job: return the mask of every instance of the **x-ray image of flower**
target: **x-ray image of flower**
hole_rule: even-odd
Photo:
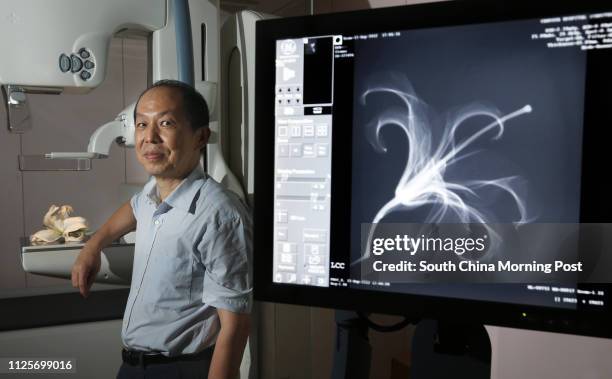
[[[520,174],[500,177],[484,177],[458,179],[449,174],[461,167],[466,158],[482,152],[483,141],[494,142],[503,138],[505,130],[512,124],[511,119],[533,112],[529,104],[507,114],[503,114],[494,107],[481,104],[471,104],[445,118],[443,126],[436,124],[441,135],[433,135],[434,125],[426,103],[418,97],[407,78],[395,74],[391,85],[380,85],[368,87],[359,98],[361,106],[368,107],[368,101],[378,96],[385,96],[389,103],[397,103],[401,106],[389,106],[377,112],[375,116],[365,127],[367,141],[377,153],[384,154],[388,151],[382,131],[387,128],[399,128],[405,136],[408,145],[403,172],[398,179],[393,196],[377,212],[370,223],[377,224],[383,221],[391,212],[415,210],[425,206],[429,208],[428,216],[418,222],[425,224],[445,223],[451,217],[459,223],[482,223],[491,237],[490,244],[495,245],[496,232],[488,228],[487,224],[498,220],[491,220],[480,198],[480,192],[484,190],[501,192],[509,196],[516,210],[517,217],[511,222],[518,224],[528,222],[529,218],[525,203],[519,188]],[[376,224],[369,231],[366,251],[356,263],[370,256],[369,248]],[[470,128],[466,128],[469,119]]]

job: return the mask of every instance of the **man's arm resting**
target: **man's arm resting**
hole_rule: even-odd
[[[100,255],[102,250],[109,245],[115,240],[136,228],[136,222],[130,202],[125,202],[91,238],[82,249],[73,266],[71,276],[73,287],[78,288],[82,296],[87,297],[91,286],[97,273],[100,269],[101,261]]]
[[[243,353],[250,330],[250,314],[245,314],[237,313],[221,309],[217,309],[220,320],[221,329],[217,339],[208,376],[209,379],[234,379],[238,375]]]

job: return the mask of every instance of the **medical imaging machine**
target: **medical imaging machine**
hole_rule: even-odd
[[[0,38],[0,48],[3,52],[3,62],[0,68],[0,80],[9,129],[12,133],[25,133],[32,128],[27,94],[55,94],[68,93],[85,94],[100,85],[104,80],[107,69],[110,41],[113,36],[149,38],[149,81],[153,82],[163,79],[176,79],[192,85],[206,98],[211,113],[210,126],[213,132],[203,160],[205,170],[215,179],[244,197],[242,187],[225,162],[220,144],[220,136],[229,134],[220,130],[217,97],[219,77],[219,8],[212,2],[200,0],[160,0],[60,1],[29,0],[11,3],[0,10],[0,18],[7,21],[0,24],[0,35],[20,38]],[[113,142],[128,147],[134,146],[134,129],[133,112],[135,104],[130,104],[111,121],[99,127],[91,137],[86,151],[79,152],[80,146],[75,146],[76,152],[42,152],[38,155],[23,155],[19,157],[19,168],[24,171],[89,170],[93,159],[107,158]],[[60,246],[38,247],[25,246],[22,250],[22,265],[26,272],[68,278],[80,246]],[[112,245],[104,251],[101,269],[95,281],[116,284],[130,284],[133,244]]]

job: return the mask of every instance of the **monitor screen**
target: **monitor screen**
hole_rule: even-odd
[[[419,312],[423,317],[438,317],[469,303],[465,318],[477,315],[480,322],[607,336],[611,329],[598,321],[610,314],[609,289],[612,261],[606,256],[612,246],[606,239],[608,212],[601,174],[606,171],[610,97],[612,71],[612,7],[601,2],[503,5],[490,2],[452,2],[257,23],[256,200],[255,209],[256,297],[265,300],[399,313]]]

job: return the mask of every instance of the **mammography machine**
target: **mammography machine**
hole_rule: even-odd
[[[0,49],[4,52],[0,76],[9,129],[13,133],[26,133],[32,127],[27,94],[87,93],[101,84],[106,76],[110,40],[113,36],[149,38],[150,82],[166,79],[177,79],[193,85],[207,100],[211,114],[210,126],[213,133],[203,160],[207,173],[243,197],[242,188],[225,163],[220,145],[219,113],[216,109],[219,74],[219,14],[217,5],[208,1],[188,0],[85,1],[77,2],[66,0],[51,3],[39,0],[13,2],[0,10],[0,16],[8,21],[0,25],[0,36],[16,35],[20,38],[0,38]],[[93,159],[107,158],[113,141],[128,147],[134,144],[133,104],[130,104],[113,120],[98,128],[91,137],[86,151],[64,152],[47,152],[19,157],[20,171],[89,170]],[[72,265],[81,245],[57,247],[23,247],[22,266],[28,272],[59,277],[69,277]],[[129,284],[131,271],[131,259],[125,259],[125,250],[132,254],[132,245],[116,245],[104,252],[101,269],[96,281],[117,284]],[[114,249],[119,249],[119,260],[112,258]]]
[[[245,189],[252,198],[252,173],[249,186],[246,173],[237,167],[249,167],[248,163],[232,164],[239,178],[234,177],[226,161],[230,153],[224,146],[230,137],[237,143],[232,150],[233,161],[247,160],[244,143],[237,140],[246,133],[225,131],[221,123],[227,112],[219,100],[220,80],[220,25],[219,2],[215,0],[135,0],[85,1],[63,0],[52,2],[41,0],[11,1],[0,8],[0,48],[3,52],[0,74],[2,108],[10,134],[25,134],[50,126],[33,121],[30,105],[35,103],[30,95],[86,94],[99,87],[109,76],[111,60],[111,39],[116,38],[147,40],[147,83],[165,79],[176,79],[192,85],[204,96],[209,106],[211,136],[202,160],[203,169],[214,179],[246,199]],[[62,287],[53,288],[30,288],[8,296],[2,308],[7,310],[2,321],[2,330],[8,330],[120,318],[128,291],[105,285],[87,301],[82,301]],[[127,102],[124,109],[116,109],[117,116],[101,126],[91,135],[88,146],[70,146],[68,151],[39,151],[17,157],[20,172],[47,172],[61,182],[62,171],[91,171],[93,160],[111,158],[113,144],[131,148],[134,144],[134,103]],[[82,246],[80,243],[32,246],[23,238],[21,244],[21,265],[26,273],[69,279],[72,266]],[[102,262],[95,283],[129,285],[131,279],[134,244],[118,241],[102,251]],[[227,33],[226,44],[239,51],[244,51],[244,34]],[[242,116],[234,121],[236,130],[249,130],[248,135],[252,135],[253,112],[250,104],[251,117]],[[31,307],[40,307],[47,310],[44,318],[31,316]],[[241,370],[248,372],[251,359],[247,348]],[[234,26],[243,28],[241,15],[231,19]],[[247,67],[245,52],[235,68]],[[257,14],[246,14],[252,29]],[[250,81],[254,73],[254,61],[249,68]],[[234,89],[248,88],[246,83]],[[253,33],[246,32],[254,40]],[[42,293],[52,296],[36,296]]]

